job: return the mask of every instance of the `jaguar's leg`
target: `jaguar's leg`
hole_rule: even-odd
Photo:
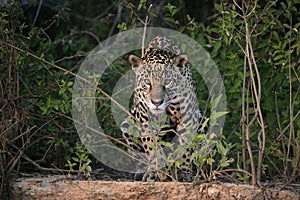
[[[186,149],[182,155],[181,157],[182,161],[181,167],[178,171],[178,181],[187,182],[191,182],[193,181],[193,177],[194,173],[193,172],[193,167],[191,159],[190,159],[192,154],[192,150],[190,149]]]
[[[163,156],[162,149],[158,143],[157,142],[153,137],[152,135],[147,135],[149,136],[145,136],[141,137],[141,141],[142,143],[143,149],[146,155],[145,155],[148,162],[148,166],[146,171],[142,179],[142,181],[154,181],[158,180],[162,181],[163,179],[163,177],[161,173],[160,172],[161,167],[162,169],[163,161]]]
[[[144,153],[143,148],[140,142],[136,142],[137,140],[128,132],[129,127],[134,126],[134,124],[128,120],[129,121],[125,120],[121,123],[120,129],[121,128],[123,138],[124,138],[127,145],[128,145],[127,150],[131,155],[133,158],[138,160],[142,158],[142,156],[137,155],[140,154]],[[134,180],[141,180],[141,175],[143,172],[141,166],[137,166],[138,168],[134,173]],[[138,165],[142,165],[141,162],[138,162]],[[145,160],[144,162],[146,162]]]
[[[161,159],[156,157],[158,156],[156,152],[161,152],[160,150],[160,146],[158,145],[156,141],[154,141],[153,137],[150,133],[146,136],[142,136],[138,138],[138,142],[136,142],[128,131],[129,127],[133,125],[129,122],[125,120],[125,121],[122,122],[121,127],[122,135],[128,145],[131,149],[127,149],[134,157],[138,159],[142,159],[140,163],[141,165],[140,170],[137,171],[135,175],[135,180],[137,180],[144,169],[146,169],[141,166],[147,165],[146,172],[143,174],[142,181],[154,181],[160,179],[161,176],[157,174],[159,169]],[[139,135],[147,135],[143,132],[147,132],[139,130],[145,134],[140,133]],[[141,154],[138,157],[137,154]]]
[[[128,149],[129,152],[133,154],[136,154],[133,152],[142,152],[143,154],[143,149],[139,143],[135,142],[133,138],[129,132],[128,133],[128,129],[131,125],[132,127],[132,124],[126,120],[121,123],[121,127],[122,135],[125,140],[127,144],[131,149]]]

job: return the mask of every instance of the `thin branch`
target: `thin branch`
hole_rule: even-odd
[[[296,114],[295,116],[294,114],[294,116],[287,126],[285,127],[280,135],[281,136],[277,136],[279,137],[283,136],[281,135],[283,134],[287,131],[288,127],[289,129],[292,124],[300,114],[300,112],[299,110]]]
[[[149,22],[149,19],[147,15],[144,24],[143,22],[144,26],[143,32],[142,43],[142,58],[144,58],[145,52],[145,44],[146,32],[147,26]]]
[[[117,14],[113,23],[113,25],[112,25],[107,38],[110,38],[113,34],[113,32],[117,24],[120,20],[123,7],[120,5],[118,5],[118,9]]]
[[[291,54],[292,53],[288,54],[288,58],[289,66],[288,65],[289,73],[289,95],[290,119],[291,123],[290,128],[290,133],[289,144],[288,148],[289,147],[292,141],[291,140],[295,141],[297,146],[297,148],[294,148],[294,152],[296,156],[296,159],[294,167],[293,166],[292,177],[293,175],[294,177],[299,169],[300,159],[300,145],[297,139],[296,137],[295,139],[294,125],[293,120],[292,122],[294,110],[293,97],[292,78]],[[292,33],[293,18],[292,14],[290,17],[290,30]],[[289,39],[289,51],[291,48],[291,40],[292,34],[290,34]],[[289,150],[286,156],[287,158],[289,155]],[[298,151],[297,153],[295,152]]]
[[[253,155],[250,143],[250,129],[254,123],[255,119],[256,121],[257,115],[257,111],[251,120],[248,124],[248,126],[246,126],[246,143],[248,151],[250,162],[252,177],[252,183],[254,186],[257,182],[256,172],[255,167]]]
[[[43,3],[43,0],[40,0],[39,3],[35,16],[34,21],[33,19],[32,27],[34,27],[40,12],[41,7]]]
[[[238,172],[246,174],[250,176],[250,177],[254,176],[252,174],[245,170],[241,169],[223,169],[225,170],[220,170],[216,172],[218,173],[233,172]]]
[[[245,107],[245,98],[246,80],[246,70],[247,72],[246,65],[246,55],[244,58],[244,71],[242,91],[242,110],[240,122],[240,125],[242,129],[242,148],[243,166],[244,170],[248,171],[247,170],[246,155],[246,145],[245,141],[246,135],[245,129],[246,130],[245,124],[246,120]],[[244,178],[246,177],[246,174],[244,172]],[[246,179],[243,180],[246,182]]]
[[[101,42],[99,38],[97,37],[99,36],[97,36],[93,33],[89,31],[75,31],[77,32],[72,32],[71,35],[86,34],[90,36],[96,40],[97,44],[100,44]]]

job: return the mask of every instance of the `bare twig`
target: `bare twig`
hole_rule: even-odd
[[[146,32],[147,26],[149,22],[149,19],[147,15],[144,23],[143,21],[144,27],[143,31],[142,44],[142,59],[144,57],[145,53],[145,44]]]
[[[90,36],[94,39],[96,40],[97,44],[100,44],[101,42],[99,38],[95,34],[90,31],[75,31],[77,32],[72,32],[71,35],[86,34]]]
[[[248,171],[247,170],[246,153],[246,144],[245,137],[246,139],[246,134],[245,130],[246,130],[245,124],[246,120],[245,107],[245,98],[246,80],[246,55],[244,58],[244,75],[243,79],[242,94],[242,111],[241,115],[240,124],[242,131],[241,135],[242,139],[242,152],[243,166],[244,170]],[[246,175],[244,172],[244,182],[246,182]]]
[[[113,23],[113,25],[112,25],[107,38],[110,38],[113,34],[113,32],[117,24],[120,20],[123,7],[120,5],[118,5],[118,9],[117,14]]]
[[[282,136],[290,127],[292,124],[300,114],[300,111],[298,111],[294,116],[287,126],[283,129],[281,133],[278,137],[278,138]]]
[[[252,183],[253,185],[256,184],[257,180],[255,167],[253,155],[250,143],[250,129],[253,125],[255,120],[256,120],[257,116],[257,111],[251,120],[248,124],[246,128],[246,143],[248,151],[250,162],[252,177]]]
[[[88,53],[82,52],[78,52],[74,55],[70,56],[64,56],[64,57],[59,59],[53,62],[56,63],[63,62],[63,61],[72,59],[77,58],[85,57],[89,54]],[[77,65],[76,65],[73,67],[74,68],[68,71],[74,71],[72,70],[78,67]]]
[[[35,16],[32,24],[32,27],[34,27],[40,12],[41,7],[43,3],[43,0],[40,0],[39,3]]]
[[[217,173],[221,173],[232,172],[238,172],[246,174],[250,176],[251,178],[252,176],[252,174],[245,170],[241,169],[223,169],[225,170],[221,170],[217,171]]]

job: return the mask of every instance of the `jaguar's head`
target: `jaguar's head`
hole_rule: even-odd
[[[163,59],[162,55],[160,55],[160,59],[144,59],[137,57],[139,56],[131,55],[129,57],[129,61],[135,73],[136,77],[136,84],[135,91],[140,93],[135,97],[135,101],[141,101],[145,103],[149,111],[153,114],[159,114],[165,112],[169,100],[173,93],[178,92],[179,86],[181,79],[181,73],[182,69],[187,65],[187,56],[183,54],[183,55],[174,56],[170,58]]]

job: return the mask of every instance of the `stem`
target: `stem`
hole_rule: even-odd
[[[292,140],[296,142],[296,147],[294,147],[294,153],[296,157],[295,159],[296,159],[294,167],[293,166],[292,177],[293,175],[294,177],[299,169],[300,157],[300,145],[297,139],[298,138],[295,138],[294,126],[293,119],[294,118],[293,113],[293,90],[292,85],[291,62],[291,54],[288,54],[288,59],[289,65],[288,70],[289,68],[289,94],[290,118],[290,124],[291,122],[290,129],[289,146],[290,147]],[[290,17],[290,31],[292,31],[292,14]],[[290,35],[289,38],[289,51],[291,48],[291,36],[293,35]],[[289,157],[289,153],[287,153],[286,157]]]
[[[253,177],[252,182],[252,184],[259,184],[261,177],[261,172],[263,159],[265,144],[265,131],[264,122],[260,106],[261,92],[261,82],[259,73],[257,65],[255,60],[254,53],[252,48],[250,30],[249,32],[248,22],[246,16],[244,15],[243,19],[244,19],[246,35],[246,55],[248,62],[249,67],[250,77],[253,87],[253,91],[256,103],[256,109],[255,116],[259,115],[258,116],[258,124],[260,125],[261,129],[261,136],[259,133],[258,138],[259,144],[258,163],[256,173],[256,178]],[[255,80],[252,66],[254,66],[254,68],[258,86],[256,86],[256,82]]]
[[[246,130],[245,123],[246,119],[245,110],[245,96],[246,78],[246,57],[245,55],[244,62],[244,75],[243,79],[242,94],[242,109],[241,118],[240,122],[242,135],[241,134],[242,142],[242,149],[243,169],[246,171],[248,171],[247,163],[246,158]],[[244,181],[246,184],[246,173],[244,173]]]
[[[142,44],[142,58],[144,58],[145,50],[145,42],[146,32],[147,26],[149,22],[148,16],[147,15],[144,23],[143,21],[144,27],[143,31]]]

